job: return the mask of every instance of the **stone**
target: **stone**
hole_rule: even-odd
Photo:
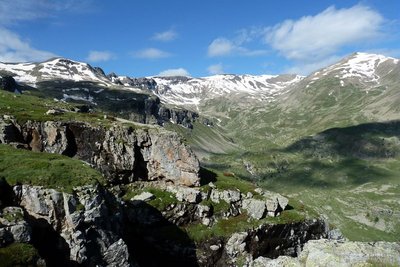
[[[218,245],[211,245],[210,248],[212,251],[216,251],[220,249],[220,246]]]
[[[327,237],[328,239],[335,240],[346,240],[346,238],[345,238],[340,230],[341,229],[333,229],[329,231],[328,230]]]
[[[0,213],[0,247],[8,244],[12,242],[18,242],[29,243],[32,238],[32,230],[29,224],[25,221],[23,212],[22,208],[18,207],[9,206],[4,208]]]
[[[306,243],[303,250],[297,259],[306,266],[400,266],[400,243],[392,242],[353,242],[347,241],[347,242],[332,240],[321,239],[319,240],[311,240]]]
[[[118,241],[112,244],[108,247],[104,253],[103,259],[107,266],[114,267],[130,267],[131,265],[129,261],[129,255],[128,248],[124,241],[120,238]]]
[[[199,204],[195,207],[197,208],[196,211],[196,216],[200,218],[210,217],[212,215],[211,213],[211,209],[210,207],[206,205]]]
[[[276,212],[278,208],[278,203],[277,199],[267,199],[265,202],[265,203],[267,210],[267,215],[273,217],[275,217]]]
[[[133,200],[148,201],[154,199],[155,199],[155,197],[152,193],[148,192],[142,192],[141,194],[137,195],[136,195],[131,199]]]
[[[66,112],[60,109],[50,109],[44,114],[49,115],[61,115],[65,113]]]
[[[174,186],[171,186],[167,187],[167,190],[173,193],[175,193],[176,197],[179,201],[183,201],[191,203],[199,203],[201,200],[201,194],[200,190],[194,188],[190,188],[178,186],[172,187]]]
[[[241,232],[239,233],[234,233],[228,240],[226,244],[225,249],[227,253],[230,257],[234,257],[244,252],[245,250],[246,245],[245,240],[248,236],[248,233],[246,232]]]
[[[240,191],[234,190],[226,190],[222,191],[222,199],[226,201],[225,202],[229,203],[233,203],[237,202],[241,200],[241,196]]]
[[[70,251],[70,259],[80,264],[85,265],[90,261],[99,265],[104,263],[108,266],[130,266],[127,247],[122,238],[122,216],[120,211],[122,204],[116,200],[113,196],[100,185],[90,185],[74,188],[74,194],[62,193],[52,189],[47,189],[39,186],[23,185],[18,185],[13,188],[16,195],[21,206],[30,217],[34,219],[45,228],[50,227],[62,237]],[[27,240],[26,231],[21,227],[13,229],[13,235],[22,239]],[[95,241],[95,246],[92,245]]]
[[[263,218],[265,214],[266,210],[266,206],[265,201],[254,199],[244,199],[242,202],[242,208],[246,210],[249,216],[255,219],[259,220]]]
[[[229,204],[237,202],[241,200],[241,195],[240,191],[234,190],[223,190],[213,189],[211,190],[210,199],[215,203],[219,203],[221,199],[222,200]]]
[[[248,265],[251,267],[284,267],[282,266],[289,267],[299,267],[304,266],[296,259],[298,258],[294,258],[287,256],[281,256],[275,259],[271,259],[263,257],[260,256],[253,261]]]

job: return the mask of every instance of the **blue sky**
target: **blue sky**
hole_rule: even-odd
[[[367,0],[363,1],[308,1],[304,0],[282,1],[249,0],[245,1],[219,0],[185,1],[149,0],[143,1],[105,0],[0,0],[0,61],[6,62],[27,61],[42,61],[55,55],[89,63],[103,68],[106,73],[113,71],[121,75],[140,76],[184,74],[196,77],[222,73],[249,74],[308,73],[337,61],[348,54],[358,51],[378,53],[400,58],[400,1]]]

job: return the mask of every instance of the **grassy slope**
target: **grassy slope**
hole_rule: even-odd
[[[70,192],[73,187],[98,182],[104,183],[105,181],[100,173],[81,161],[56,154],[51,154],[18,149],[13,148],[7,145],[0,144],[0,176],[5,177],[8,182],[13,185],[17,183],[38,185]]]

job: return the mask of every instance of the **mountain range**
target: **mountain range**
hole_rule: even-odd
[[[312,207],[339,227],[346,236],[355,240],[397,240],[400,235],[400,214],[397,209],[400,186],[400,130],[398,121],[400,112],[400,60],[382,55],[363,53],[354,53],[334,64],[314,72],[307,76],[291,75],[241,75],[225,74],[199,78],[187,77],[147,77],[137,78],[118,75],[114,73],[106,75],[102,69],[85,63],[62,58],[56,58],[40,63],[0,63],[0,77],[12,76],[23,93],[87,106],[91,109],[109,112],[117,117],[147,123],[155,123],[180,133],[193,148],[203,165],[219,171],[228,172],[242,179],[248,180],[299,200]]]

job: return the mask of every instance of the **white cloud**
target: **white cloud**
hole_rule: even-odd
[[[371,40],[379,36],[381,27],[384,21],[383,17],[377,12],[366,6],[361,5],[357,5],[350,8],[337,9],[333,6],[314,16],[305,16],[296,21],[291,20],[287,20],[268,29],[266,34],[265,41],[287,58],[292,60],[307,61],[316,61],[331,56],[344,46]]]
[[[39,61],[43,61],[56,56],[56,55],[50,52],[36,49],[32,47],[28,42],[23,40],[16,34],[12,32],[7,29],[0,27],[0,61],[5,62],[16,62]]]
[[[225,56],[230,54],[234,52],[237,48],[233,43],[233,42],[225,38],[218,38],[214,40],[213,40],[211,44],[209,45],[208,50],[208,56],[212,57],[219,56]]]
[[[92,8],[91,4],[93,0],[66,0],[62,1],[46,0],[0,0],[0,24],[4,25],[5,24],[15,23],[19,21],[24,21],[53,16],[52,15],[56,12],[75,11],[80,12],[85,11],[93,9]]]
[[[176,31],[172,29],[166,31],[158,33],[155,33],[152,38],[154,40],[165,42],[171,41],[176,39],[178,35]]]
[[[88,56],[86,59],[87,61],[94,62],[108,61],[114,59],[115,57],[113,53],[108,51],[90,51]]]
[[[190,76],[190,74],[186,69],[182,68],[177,68],[175,69],[169,69],[162,71],[157,75],[160,76],[167,77],[170,76]]]
[[[235,41],[232,41],[228,39],[224,38],[218,38],[212,41],[210,45],[208,47],[208,56],[210,57],[225,56],[231,55],[252,56],[258,56],[266,54],[268,52],[265,50],[251,50],[242,46],[242,45],[247,39],[242,39],[245,37],[241,36],[237,36]]]
[[[148,48],[136,52],[134,53],[133,54],[134,57],[148,59],[156,59],[170,57],[171,55],[171,54],[162,50],[154,48]]]
[[[225,73],[224,72],[222,63],[220,63],[218,64],[210,65],[207,69],[207,71],[212,75],[221,74]]]

